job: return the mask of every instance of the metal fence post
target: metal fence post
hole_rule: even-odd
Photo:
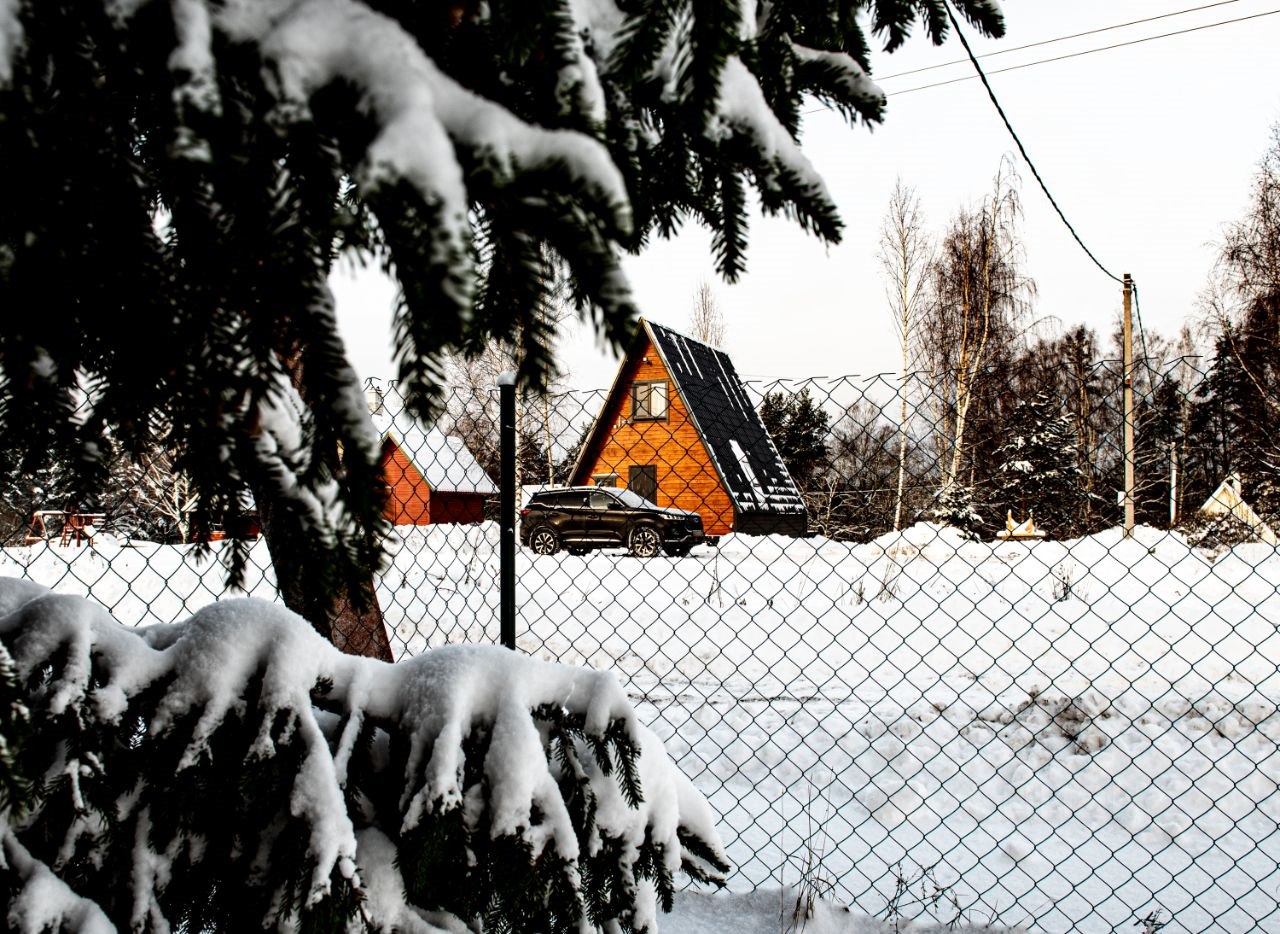
[[[498,376],[500,411],[500,642],[506,648],[515,649],[515,525],[516,498],[515,483],[515,374],[507,372]]]

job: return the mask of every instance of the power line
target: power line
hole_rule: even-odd
[[[994,70],[988,74],[995,75],[1049,63],[1056,62],[1172,37],[1256,19],[1280,13],[1280,8],[1269,11],[1165,33],[1112,44]],[[886,96],[899,96],[915,92],[972,80],[975,76],[965,76],[897,91],[887,92]],[[976,57],[971,55],[970,60],[977,66]]]
[[[1136,283],[1131,280],[1135,309],[1137,318],[1138,328],[1143,350],[1143,356],[1149,372],[1151,367],[1150,356],[1145,335],[1145,331],[1142,321],[1138,288]]]
[[[992,102],[1036,180],[1052,206],[1077,243],[1099,269],[1114,281],[1123,283],[1122,279],[1106,268],[1089,249],[1068,220],[1044,182],[999,102],[972,50],[955,16],[950,3],[944,0],[944,5],[953,28],[985,88]]]
[[[1003,48],[977,57],[987,59],[1002,55],[1125,28],[1136,25],[1152,22],[1235,3],[1240,0],[1218,0],[1218,2],[1107,26],[1012,47]],[[932,65],[878,77],[877,81],[884,81],[948,67],[969,61],[962,58],[939,64]]]

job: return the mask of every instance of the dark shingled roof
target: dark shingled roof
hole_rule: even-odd
[[[683,401],[738,512],[784,515],[805,515],[805,507],[796,487],[750,399],[727,354],[663,326],[642,321]]]

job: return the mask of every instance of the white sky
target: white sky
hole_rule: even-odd
[[[1243,214],[1251,178],[1280,114],[1280,1],[1228,0],[1209,9],[981,60],[986,71],[1241,17],[1253,19],[991,76],[996,94],[1056,199],[1094,254],[1117,275],[1129,271],[1139,285],[1145,327],[1172,337],[1194,308],[1224,224]],[[1012,141],[977,79],[898,96],[893,92],[974,74],[968,62],[891,80],[885,76],[965,58],[955,37],[938,49],[917,35],[900,52],[873,58],[874,75],[890,95],[885,123],[871,132],[825,111],[806,117],[802,143],[829,186],[847,226],[843,242],[829,248],[782,218],[753,220],[746,272],[734,286],[716,278],[707,233],[691,223],[672,241],[657,240],[625,265],[643,315],[687,332],[694,290],[709,281],[728,324],[727,348],[741,374],[749,378],[801,378],[896,371],[897,355],[875,255],[880,224],[896,176],[918,189],[930,228],[938,233],[959,206],[979,203]],[[1120,308],[1121,289],[1093,266],[1058,219],[1021,162],[1027,271],[1037,282],[1036,316],[1096,326],[1105,336]],[[1080,0],[1070,3],[1003,0],[1008,29],[1004,41],[983,41],[965,29],[978,55],[1204,5],[1212,0]],[[378,274],[346,270],[334,277],[340,323],[353,363],[362,376],[391,377],[390,326],[393,286]],[[590,331],[577,325],[560,348],[570,387],[607,387],[618,362],[599,350]]]

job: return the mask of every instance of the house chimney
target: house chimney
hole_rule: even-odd
[[[384,401],[382,393],[380,389],[374,386],[370,386],[366,391],[367,401],[371,415],[379,415],[384,413]]]

